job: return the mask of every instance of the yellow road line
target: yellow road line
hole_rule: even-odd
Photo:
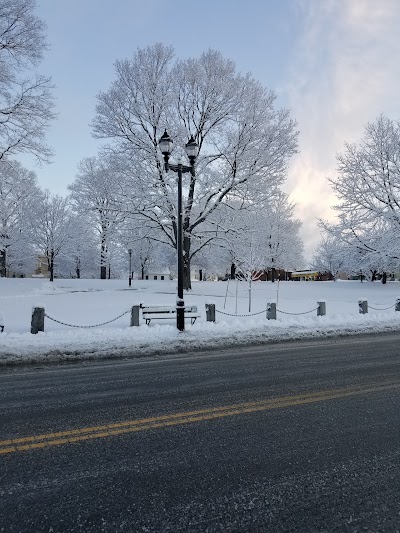
[[[400,382],[387,382],[372,386],[335,389],[292,396],[280,397],[270,399],[190,411],[128,421],[44,434],[0,441],[0,455],[73,443],[159,428],[163,428],[239,415],[289,407],[293,407],[325,401],[393,389],[400,388]]]

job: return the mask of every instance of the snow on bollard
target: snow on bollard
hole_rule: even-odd
[[[206,321],[209,322],[216,322],[215,313],[215,304],[210,303],[206,303],[205,305],[206,315]]]
[[[44,323],[45,311],[44,307],[34,307],[32,311],[31,328],[31,332],[32,334],[36,334],[39,332],[44,332]]]
[[[272,319],[276,320],[276,303],[267,303],[267,308],[266,317],[268,320]]]
[[[400,299],[396,299],[395,310],[396,311],[400,311]]]
[[[326,302],[317,302],[318,306],[317,311],[317,316],[325,316],[326,314]]]
[[[359,313],[362,314],[367,314],[368,312],[368,304],[367,300],[359,300],[358,303],[359,309]]]

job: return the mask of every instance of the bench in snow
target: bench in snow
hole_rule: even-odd
[[[141,306],[142,310],[142,315],[145,320],[147,325],[149,325],[152,319],[176,319],[176,307],[168,307],[146,306]],[[197,312],[197,306],[185,306],[185,318],[190,318],[192,324],[194,324],[197,318],[201,317]]]

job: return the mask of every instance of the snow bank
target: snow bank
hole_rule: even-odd
[[[246,287],[231,282],[228,292],[226,282],[197,282],[185,299],[186,305],[196,305],[203,316],[193,325],[187,323],[185,332],[178,333],[174,320],[155,322],[149,326],[129,327],[131,306],[142,302],[148,305],[175,305],[176,287],[173,282],[135,282],[130,290],[124,280],[58,280],[53,284],[39,280],[0,280],[0,315],[4,314],[5,332],[0,334],[0,364],[69,360],[111,357],[134,357],[228,347],[246,344],[256,344],[288,340],[400,329],[400,313],[394,312],[394,304],[400,293],[400,284],[395,282],[386,284],[350,282],[283,282],[279,283],[255,282],[252,297],[252,313],[263,313],[252,316],[231,316],[236,310],[243,315],[248,315],[248,296]],[[62,322],[78,325],[90,325],[110,320],[127,310],[125,315],[117,320],[100,328],[72,328],[45,318],[45,333],[30,334],[31,309],[40,302],[45,308],[48,315]],[[266,321],[265,311],[267,303],[278,301],[278,310],[288,313],[302,313],[315,309],[317,301],[326,301],[328,316],[316,317],[316,310],[308,314],[278,314],[278,320]],[[205,317],[205,303],[216,303],[217,323],[207,323]],[[366,299],[370,305],[384,310],[371,310],[367,315],[359,315],[358,299]],[[362,292],[363,298],[357,296]]]

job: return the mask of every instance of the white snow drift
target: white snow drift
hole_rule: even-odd
[[[185,333],[178,333],[174,320],[153,321],[150,326],[130,327],[130,308],[136,304],[174,306],[176,301],[176,283],[167,281],[134,281],[130,290],[125,280],[57,280],[53,283],[36,279],[2,279],[0,281],[0,317],[6,329],[0,335],[0,364],[20,362],[68,360],[97,357],[144,356],[212,348],[223,348],[239,344],[258,343],[332,335],[400,329],[400,312],[395,312],[395,303],[400,294],[400,282],[390,282],[386,284],[354,281],[342,282],[253,282],[251,313],[261,313],[250,316],[234,316],[236,309],[239,315],[248,315],[248,288],[243,284],[220,282],[194,282],[192,291],[185,295],[185,304],[197,306],[201,316],[193,326],[187,321]],[[33,336],[30,332],[31,313],[34,306],[44,306],[47,315],[59,321],[78,326],[89,326],[109,321],[127,311],[121,318],[101,327],[92,328],[70,327],[45,318],[45,332]],[[205,303],[216,303],[217,323],[206,323]],[[266,320],[266,307],[268,302],[277,302],[278,320]],[[368,315],[359,315],[357,302],[366,298],[370,307]],[[327,316],[316,317],[317,301],[326,301]]]

